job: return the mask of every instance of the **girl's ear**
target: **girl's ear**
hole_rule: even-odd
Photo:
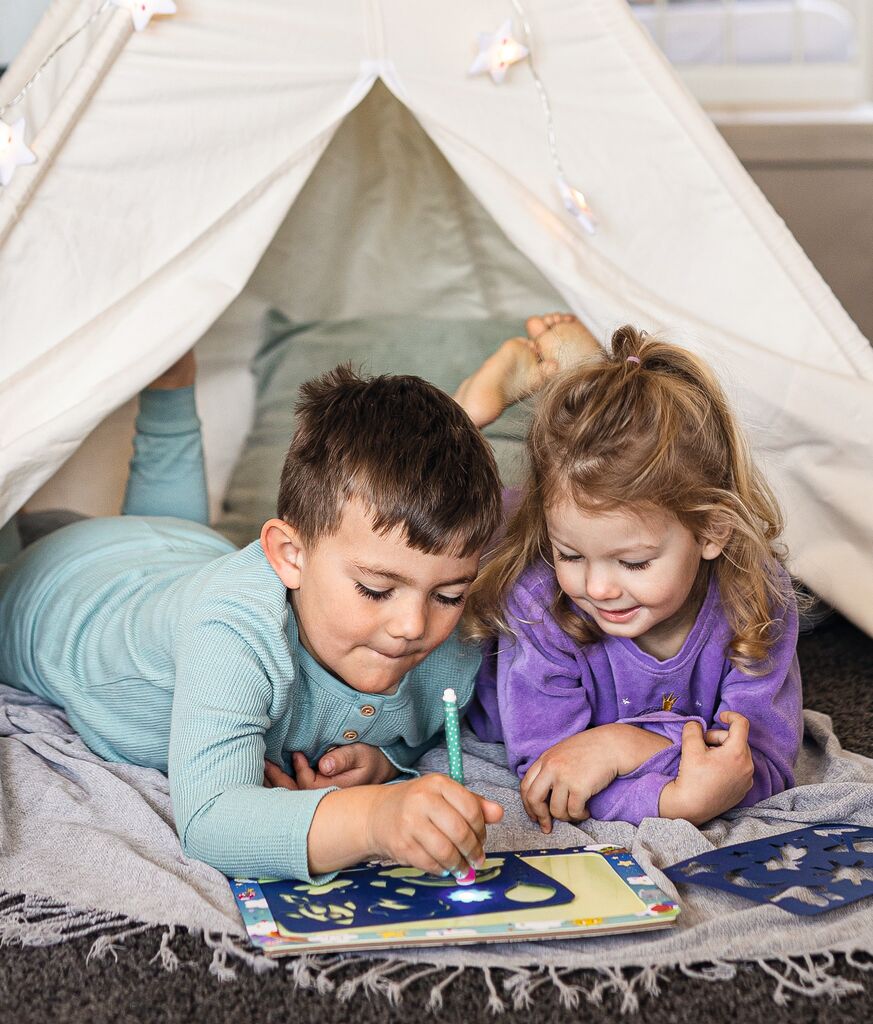
[[[714,517],[707,525],[705,533],[701,537],[701,557],[706,560],[712,560],[722,553],[730,538],[733,529],[722,517]]]
[[[297,531],[291,525],[280,519],[275,518],[268,521],[263,525],[260,536],[260,543],[268,561],[278,577],[289,590],[300,589],[304,548],[302,539]]]

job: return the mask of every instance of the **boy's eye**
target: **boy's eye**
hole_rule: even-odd
[[[359,582],[355,582],[355,588],[358,593],[367,598],[375,601],[379,601],[387,599],[391,593],[390,589],[382,591],[370,589]]]
[[[465,592],[454,596],[452,596],[436,593],[434,596],[435,601],[443,605],[454,607],[456,607],[464,603],[466,596]]]
[[[651,559],[639,562],[631,562],[621,561],[621,565],[625,568],[632,571],[647,569],[651,564]]]

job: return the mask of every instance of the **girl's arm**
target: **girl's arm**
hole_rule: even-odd
[[[133,456],[131,461],[122,514],[150,516],[173,516],[208,525],[208,502],[200,425],[195,406],[193,354],[189,352],[140,394]]]

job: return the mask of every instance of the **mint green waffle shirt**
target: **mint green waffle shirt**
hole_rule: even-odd
[[[443,725],[442,691],[453,686],[463,707],[470,702],[480,653],[453,636],[404,678],[393,695],[362,694],[324,670],[302,647],[288,596],[257,541],[240,550],[205,525],[167,516],[126,515],[71,524],[32,545],[0,574],[0,682],[32,692],[61,707],[88,746],[103,758],[152,767],[168,774],[177,830],[185,852],[230,875],[310,878],[306,842],[314,811],[329,789],[305,792],[263,788],[264,757],[290,769],[290,753],[301,749],[313,764],[330,747],[358,741],[380,747],[398,768],[413,776],[412,764],[439,738]],[[148,489],[163,508],[173,507],[172,489],[179,486],[187,506],[205,512],[205,501],[190,493],[199,453],[199,429],[191,394],[158,391],[159,401],[143,396],[126,510],[149,504]],[[177,481],[172,471],[174,445],[185,471]]]

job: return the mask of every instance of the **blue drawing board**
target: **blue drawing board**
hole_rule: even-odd
[[[339,927],[358,928],[412,921],[434,920],[518,909],[519,900],[506,895],[524,886],[523,900],[544,907],[571,902],[573,894],[568,888],[512,854],[489,858],[477,875],[475,885],[460,886],[453,877],[443,878],[427,874],[414,868],[376,863],[345,871],[333,881],[320,885],[290,880],[259,881],[260,894],[275,921],[292,931],[303,933],[334,930]]]
[[[821,823],[752,842],[725,847],[681,862],[664,871],[674,883],[707,886],[733,893],[761,903],[771,903],[795,914],[816,915],[873,895],[873,828],[845,823]]]
[[[643,871],[624,847],[596,846],[490,853],[474,885],[461,887],[452,879],[437,878],[416,869],[388,864],[372,863],[343,871],[323,887],[295,881],[230,879],[230,885],[251,941],[269,957],[315,952],[592,936],[604,933],[658,929],[673,925],[680,909]]]

